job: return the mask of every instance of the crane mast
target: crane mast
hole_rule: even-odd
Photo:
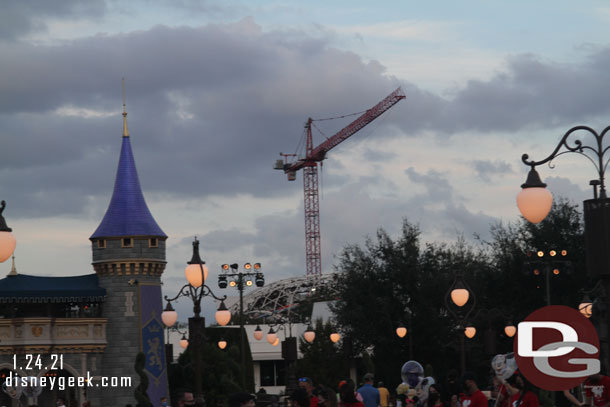
[[[321,275],[321,250],[320,227],[319,208],[318,163],[325,159],[327,152],[366,126],[405,97],[400,87],[337,133],[314,148],[311,128],[313,119],[309,117],[306,123],[306,152],[305,157],[292,163],[287,163],[287,158],[293,154],[279,154],[285,159],[276,161],[275,169],[282,170],[288,175],[288,180],[293,182],[296,178],[296,171],[303,169],[304,193],[305,232],[306,254],[306,274],[316,276]]]

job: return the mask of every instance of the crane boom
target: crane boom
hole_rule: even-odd
[[[321,255],[319,209],[318,178],[317,164],[325,158],[327,152],[366,126],[405,97],[400,87],[393,92],[380,102],[368,110],[340,131],[314,148],[313,143],[311,127],[313,120],[309,118],[306,125],[307,134],[305,158],[298,160],[290,165],[282,160],[278,160],[274,168],[283,171],[288,174],[288,180],[295,180],[297,170],[303,169],[304,191],[305,230],[306,238],[306,275],[321,276]],[[293,154],[280,154],[285,159]]]
[[[327,152],[360,130],[373,121],[401,100],[406,98],[400,87],[384,99],[364,113],[348,125],[338,132],[316,147],[311,151],[307,151],[307,156],[303,159],[297,161],[283,170],[287,173],[296,171],[307,165],[306,162],[317,161],[322,161],[325,157]],[[312,119],[310,118],[306,126],[310,127]]]

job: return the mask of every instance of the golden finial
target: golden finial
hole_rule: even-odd
[[[15,257],[13,254],[12,259],[12,265],[10,273],[6,276],[18,276],[15,264]]]
[[[128,130],[126,117],[127,117],[126,107],[125,98],[125,80],[126,79],[122,78],[122,88],[123,108],[123,118],[124,124],[123,133],[123,137],[129,137],[129,133]]]

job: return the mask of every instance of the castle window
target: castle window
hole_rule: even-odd
[[[125,248],[129,248],[133,247],[133,238],[124,238],[120,241],[122,242],[122,247]]]
[[[150,238],[149,241],[149,246],[150,248],[154,248],[158,247],[158,239],[156,238]]]
[[[104,239],[100,239],[98,240],[97,241],[97,247],[100,248],[106,248],[106,240]]]

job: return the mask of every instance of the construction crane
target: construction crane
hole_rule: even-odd
[[[284,159],[277,160],[274,169],[283,171],[287,174],[289,182],[296,180],[296,171],[303,169],[306,252],[306,275],[312,275],[317,276],[321,275],[320,221],[319,216],[318,169],[318,162],[322,162],[330,150],[360,130],[377,118],[405,97],[400,87],[373,107],[367,110],[354,121],[319,145],[314,148],[312,137],[312,118],[308,118],[305,127],[307,133],[306,138],[306,150],[305,157],[289,164],[288,157],[296,157],[296,154],[280,154]]]

